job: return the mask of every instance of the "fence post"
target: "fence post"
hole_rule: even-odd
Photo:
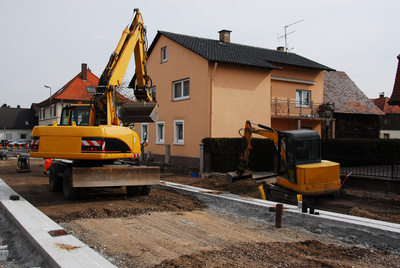
[[[201,175],[204,171],[204,145],[202,144],[200,144],[200,161],[199,172]]]
[[[167,144],[165,146],[165,164],[169,165],[170,163],[170,146],[171,145]]]
[[[312,99],[310,102],[311,111],[311,115],[314,115],[314,107]]]

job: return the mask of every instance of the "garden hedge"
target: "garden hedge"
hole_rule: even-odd
[[[396,164],[400,162],[400,139],[328,139],[330,140],[321,139],[322,157],[324,159],[338,162],[343,166],[348,166],[386,164]],[[211,166],[211,171],[220,172],[224,172],[235,171],[239,163],[239,158],[244,149],[244,138],[206,138],[202,140],[204,147],[204,152],[208,155]],[[273,142],[267,139],[253,138],[251,142],[252,148],[250,155],[250,169],[254,171],[273,171],[277,153]]]

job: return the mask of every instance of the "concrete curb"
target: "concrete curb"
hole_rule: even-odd
[[[27,201],[20,196],[18,200],[10,200],[10,195],[19,195],[9,187],[4,181],[0,179],[0,208],[3,212],[25,237],[44,259],[46,264],[50,267],[59,267],[68,268],[83,267],[87,268],[92,267],[116,267],[89,247],[73,236],[65,233],[64,229],[53,221]],[[55,236],[50,234],[64,234],[66,235]]]
[[[394,252],[400,252],[400,224],[391,223],[348,215],[318,210],[319,215],[303,213],[296,206],[284,204],[283,222],[283,226],[294,226],[301,227],[313,233],[333,236],[344,242],[371,248],[387,250]],[[172,189],[182,194],[194,196],[206,203],[209,207],[226,212],[240,215],[249,218],[271,222],[275,222],[275,213],[270,211],[270,208],[276,206],[276,202],[244,197],[228,193],[221,192],[169,182],[162,181],[159,187],[166,189]]]

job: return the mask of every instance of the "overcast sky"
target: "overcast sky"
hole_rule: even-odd
[[[287,28],[288,36],[288,46],[293,52],[339,71],[345,71],[363,92],[370,98],[377,98],[380,91],[389,97],[392,93],[400,48],[400,0],[373,1],[369,0],[314,0],[310,1],[288,0],[283,1],[253,0],[242,1],[230,0],[204,0],[200,1],[166,0],[131,1],[123,0],[71,0],[65,1],[43,0],[0,0],[0,29],[1,33],[0,52],[1,69],[0,74],[0,106],[4,103],[13,107],[20,106],[28,109],[32,103],[40,102],[49,97],[49,89],[43,86],[48,85],[52,87],[52,94],[80,72],[81,63],[86,63],[95,75],[100,76],[119,40],[123,30],[131,20],[134,8],[140,8],[148,33],[149,46],[159,30],[213,39],[218,39],[218,31],[222,29],[232,30],[230,42],[272,49],[285,45],[284,38],[277,39],[284,34],[284,26],[304,20]],[[133,64],[127,72],[129,79],[133,73]]]

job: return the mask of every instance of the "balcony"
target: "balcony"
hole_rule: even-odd
[[[280,118],[284,117],[285,118],[308,118],[312,119],[326,120],[320,118],[320,107],[322,103],[316,103],[312,101],[307,105],[298,103],[294,100],[288,99],[280,99],[276,98],[271,100],[271,118]]]

